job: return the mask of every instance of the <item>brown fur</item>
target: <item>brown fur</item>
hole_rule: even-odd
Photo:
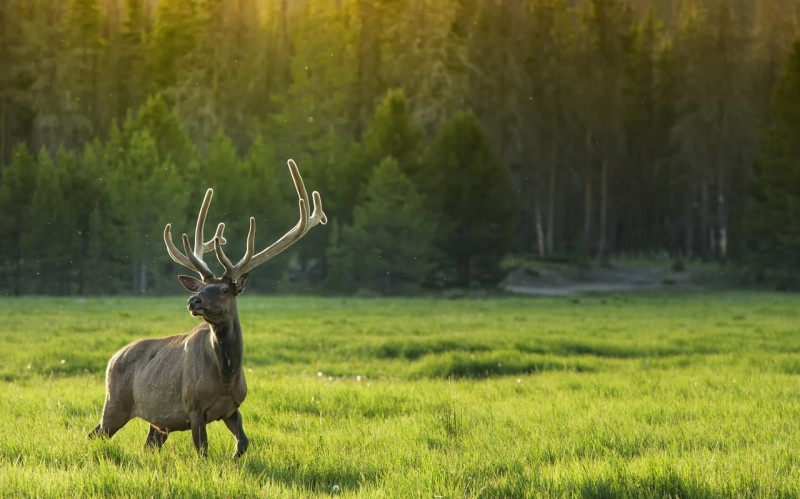
[[[100,424],[88,435],[111,437],[132,418],[140,417],[152,425],[145,444],[160,449],[170,432],[191,429],[195,446],[200,456],[207,453],[206,423],[224,420],[237,442],[235,458],[244,453],[249,443],[242,428],[242,419],[238,409],[246,396],[247,390],[242,365],[242,335],[236,304],[236,296],[243,291],[247,276],[245,275],[235,284],[226,277],[209,279],[206,283],[182,275],[180,279],[188,290],[196,292],[187,302],[191,314],[202,316],[206,322],[187,334],[136,341],[122,348],[110,359],[106,373],[106,397]]]
[[[206,190],[195,228],[194,249],[186,233],[182,235],[183,253],[172,243],[171,224],[166,224],[163,235],[168,254],[177,263],[202,275],[203,281],[187,276],[178,277],[185,288],[195,294],[188,300],[188,308],[193,315],[200,316],[207,322],[187,334],[157,339],[139,340],[124,347],[110,359],[106,374],[106,397],[100,422],[88,436],[111,437],[132,418],[139,417],[151,423],[145,445],[159,448],[164,444],[170,432],[190,429],[198,454],[207,455],[206,423],[222,419],[237,441],[235,458],[246,452],[248,441],[242,427],[242,417],[238,410],[246,395],[247,390],[242,367],[242,334],[235,299],[245,288],[249,271],[277,255],[305,235],[310,228],[327,222],[319,193],[314,191],[310,200],[296,164],[290,159],[288,165],[299,199],[300,218],[296,226],[268,247],[256,253],[254,248],[255,218],[251,216],[245,255],[235,266],[221,248],[227,242],[223,236],[224,224],[220,223],[211,241],[205,241],[203,235],[205,221],[213,194],[213,189]],[[218,279],[203,260],[203,255],[213,250],[226,273]],[[313,212],[309,215],[310,203],[313,199]]]

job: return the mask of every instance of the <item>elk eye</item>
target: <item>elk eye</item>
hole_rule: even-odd
[[[222,287],[221,290],[221,294],[227,294],[229,292],[229,288],[227,287]]]

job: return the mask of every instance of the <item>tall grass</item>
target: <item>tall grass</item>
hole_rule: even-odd
[[[133,420],[111,440],[87,440],[84,435],[97,423],[102,405],[104,365],[112,353],[132,339],[179,333],[196,324],[184,309],[185,298],[0,299],[3,326],[0,330],[0,490],[2,494],[42,496],[206,496],[487,497],[800,496],[800,384],[800,298],[791,295],[738,293],[708,295],[628,297],[616,296],[573,299],[395,300],[244,297],[239,301],[245,337],[245,367],[250,391],[241,409],[251,445],[245,457],[233,462],[234,441],[222,423],[209,425],[209,459],[197,459],[189,432],[173,433],[160,453],[143,449],[147,424]]]

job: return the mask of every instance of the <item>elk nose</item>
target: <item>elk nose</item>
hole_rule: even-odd
[[[200,297],[195,295],[191,297],[188,301],[188,303],[189,307],[194,309],[199,307],[201,303],[201,301]]]

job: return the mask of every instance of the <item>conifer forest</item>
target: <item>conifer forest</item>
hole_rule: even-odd
[[[503,277],[502,263],[509,255],[564,261],[603,262],[624,255],[718,262],[747,269],[753,275],[800,276],[800,0],[0,0],[0,290],[4,294],[163,294],[181,290],[163,243],[164,226],[171,222],[174,234],[191,233],[206,188],[215,190],[207,227],[226,222],[227,254],[242,254],[250,216],[257,217],[257,251],[295,225],[298,200],[285,162],[295,159],[309,190],[319,190],[329,222],[261,270],[256,289],[266,292],[294,288],[340,293],[410,294],[424,289],[491,287]]]

